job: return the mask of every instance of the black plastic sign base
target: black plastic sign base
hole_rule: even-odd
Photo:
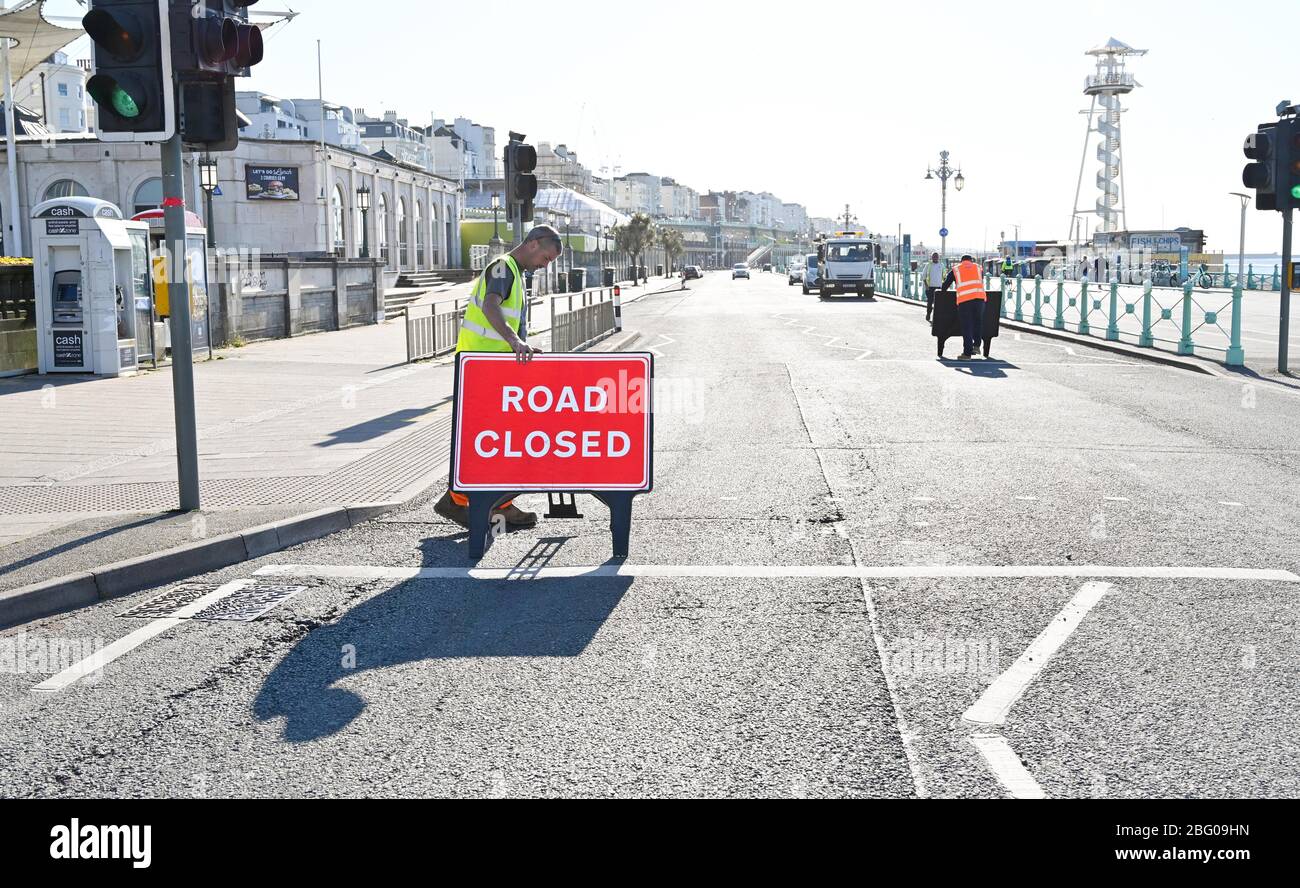
[[[468,552],[471,559],[476,561],[482,558],[497,536],[506,532],[507,528],[503,519],[493,514],[497,507],[519,494],[507,491],[468,491],[463,494],[468,498],[469,522]],[[628,558],[629,549],[633,499],[640,492],[600,491],[590,493],[601,500],[610,510],[610,525],[614,558]],[[576,502],[572,507],[576,511]]]

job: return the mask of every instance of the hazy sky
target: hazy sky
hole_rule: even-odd
[[[301,16],[268,32],[267,56],[248,86],[287,98],[317,95],[316,40],[323,45],[325,93],[329,99],[378,113],[389,108],[417,123],[463,115],[498,129],[571,146],[588,166],[667,174],[695,188],[769,190],[822,216],[842,212],[845,202],[873,230],[904,230],[932,244],[939,238],[939,187],[923,175],[945,147],[966,173],[965,191],[949,194],[950,244],[980,247],[1018,223],[1025,238],[1066,237],[1085,134],[1083,80],[1094,68],[1085,51],[1112,36],[1150,53],[1130,63],[1142,88],[1127,96],[1123,127],[1129,225],[1134,228],[1187,226],[1207,229],[1210,249],[1237,252],[1238,224],[1242,139],[1285,98],[1300,101],[1300,64],[1295,31],[1279,27],[1289,14],[1300,26],[1300,5],[1293,0],[1153,0],[1042,2],[860,2],[768,3],[761,0],[669,0],[637,5],[577,0],[561,2],[378,0],[260,0],[257,11],[297,10]],[[1280,215],[1250,211],[1247,223],[1247,251],[1280,251]],[[1080,206],[1093,206],[1098,162],[1089,148]]]

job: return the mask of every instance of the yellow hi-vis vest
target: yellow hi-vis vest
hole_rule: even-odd
[[[986,300],[987,296],[983,288],[983,282],[980,267],[973,262],[966,261],[958,264],[954,269],[954,275],[956,286],[956,303],[960,304],[972,300]]]
[[[470,301],[467,305],[458,335],[457,352],[508,352],[512,350],[504,339],[490,324],[483,310],[484,301],[487,293],[487,276],[496,269],[505,268],[513,277],[509,297],[501,304],[501,311],[508,324],[517,334],[520,328],[524,299],[523,277],[513,257],[506,253],[501,259],[490,263],[474,285]]]

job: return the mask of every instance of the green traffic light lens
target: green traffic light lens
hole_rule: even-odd
[[[131,95],[123,89],[119,88],[112,93],[111,104],[115,112],[124,118],[133,119],[140,115],[139,105]]]
[[[1300,185],[1295,185],[1291,190],[1291,194],[1294,199],[1300,200]]]

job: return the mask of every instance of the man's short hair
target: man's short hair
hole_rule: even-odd
[[[969,254],[963,254],[960,261],[973,261],[973,257]]]
[[[547,241],[552,242],[557,249],[562,249],[563,245],[561,237],[558,231],[550,225],[541,224],[533,227],[525,236],[523,240],[525,244],[536,241]]]

